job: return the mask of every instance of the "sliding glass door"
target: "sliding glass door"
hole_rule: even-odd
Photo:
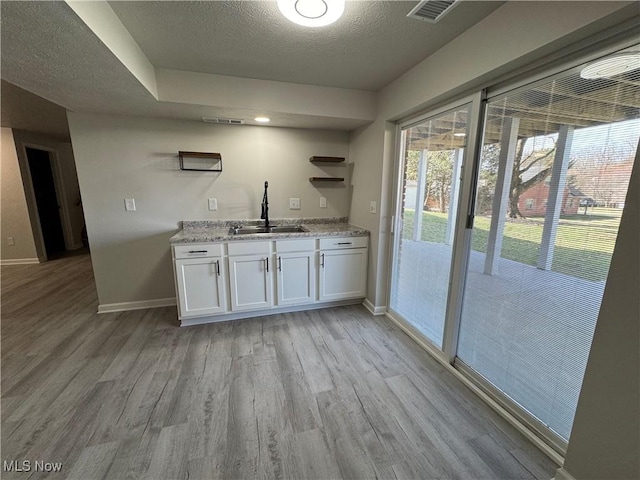
[[[390,311],[404,328],[434,344],[440,355],[562,453],[569,438],[631,175],[637,159],[640,129],[640,45],[535,82],[489,94],[480,109],[475,101],[406,122],[401,130]],[[463,165],[464,151],[477,160]]]
[[[465,150],[470,106],[467,104],[423,120],[404,129],[402,133],[402,150],[401,193],[397,214],[399,219],[396,237],[390,309],[438,347],[442,345],[451,271],[453,244],[460,187],[460,174]]]
[[[487,105],[474,225],[457,352],[462,369],[467,366],[565,442],[569,437],[614,246],[640,134],[640,70],[611,76],[585,77],[582,69],[575,69],[557,77],[490,99]]]

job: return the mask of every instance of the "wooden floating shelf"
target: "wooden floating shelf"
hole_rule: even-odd
[[[222,172],[222,158],[220,153],[195,152],[187,151],[180,151],[178,152],[180,163],[180,170],[199,171],[205,171]],[[197,159],[190,161],[187,159]]]
[[[313,156],[311,157],[310,158],[310,162],[315,163],[340,163],[345,161],[345,157],[339,157],[317,156]]]
[[[221,159],[221,154],[219,153],[196,152],[187,151],[178,151],[179,155],[183,157],[202,158],[216,159],[219,160]]]
[[[346,179],[339,177],[310,177],[309,180],[310,182],[314,182],[318,181],[323,182],[342,182]]]

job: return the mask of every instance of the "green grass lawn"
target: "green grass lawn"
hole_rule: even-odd
[[[558,272],[593,281],[601,281],[606,279],[617,235],[621,213],[620,209],[592,208],[586,216],[581,214],[561,217],[558,227],[552,270]],[[536,265],[543,227],[544,218],[533,217],[514,221],[506,221],[501,256],[507,259],[530,265]],[[421,240],[440,243],[444,242],[447,218],[447,213],[423,212]],[[491,217],[479,216],[475,220],[475,225],[471,249],[485,253]],[[414,210],[405,209],[403,238],[409,239],[412,235],[414,222]]]

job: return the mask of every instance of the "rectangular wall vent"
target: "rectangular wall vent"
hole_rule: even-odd
[[[244,124],[244,120],[240,119],[223,118],[215,117],[202,117],[203,122],[208,123],[222,124],[233,125],[240,125]]]
[[[459,0],[425,0],[420,2],[409,12],[408,17],[432,23],[436,23],[457,4]]]

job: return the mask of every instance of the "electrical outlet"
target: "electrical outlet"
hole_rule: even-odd
[[[327,201],[326,197],[320,197],[320,208],[327,208]]]
[[[218,207],[216,198],[209,198],[208,201],[208,207],[210,211],[216,211]]]
[[[290,198],[290,207],[289,205],[290,210],[300,210],[301,206],[300,198]]]
[[[8,237],[7,240],[7,244],[10,246],[14,246],[15,244],[14,237]]]
[[[377,212],[377,202],[375,201],[370,201],[370,204],[369,213],[374,214]]]
[[[136,211],[135,200],[132,198],[126,198],[124,199],[125,205],[125,210],[128,211]]]

